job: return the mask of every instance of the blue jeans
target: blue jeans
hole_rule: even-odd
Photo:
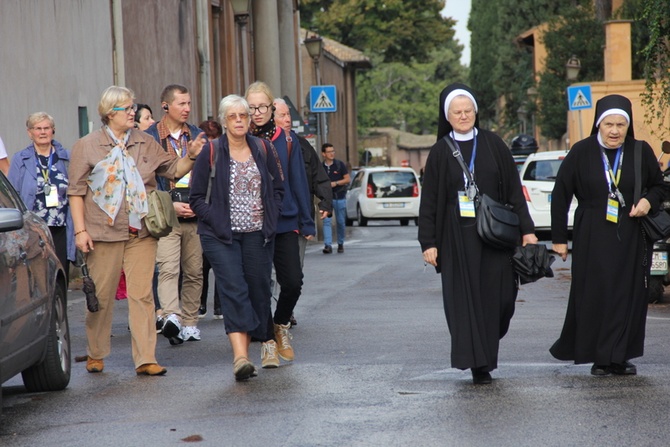
[[[233,233],[232,244],[226,244],[213,237],[206,235],[200,236],[203,251],[209,261],[215,277],[215,286],[219,294],[226,333],[237,332],[249,333],[252,337],[264,338],[266,333],[271,310],[271,292],[270,283],[274,242],[265,244],[262,233],[258,231],[249,233]]]
[[[344,241],[346,226],[345,228],[346,208],[346,199],[333,199],[332,201],[333,211],[335,215],[337,226],[337,241],[338,245],[343,245]],[[323,220],[324,245],[328,246],[332,246],[332,223],[331,225],[332,218],[328,217]]]

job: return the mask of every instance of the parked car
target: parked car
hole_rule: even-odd
[[[67,315],[67,286],[63,267],[56,256],[50,231],[43,219],[27,209],[5,176],[0,172],[0,385],[21,372],[26,390],[33,392],[61,390],[69,385],[71,370],[70,336]],[[0,412],[2,407],[0,394]]]
[[[551,226],[551,196],[558,170],[568,151],[560,151],[553,151],[537,152],[529,155],[520,172],[522,186],[531,216],[535,224],[536,233],[540,233],[539,237],[550,234]],[[577,200],[573,198],[568,215],[568,230],[571,231],[573,227],[574,213],[577,206]]]
[[[411,167],[365,167],[358,171],[347,192],[346,199],[346,223],[351,226],[356,219],[359,226],[366,226],[369,220],[400,220],[400,224],[404,226],[408,225],[410,220],[417,222],[418,218],[421,188],[417,174]]]

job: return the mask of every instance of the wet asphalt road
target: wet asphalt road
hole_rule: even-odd
[[[554,360],[547,351],[560,332],[566,306],[571,263],[555,262],[556,277],[522,287],[510,331],[501,344],[499,367],[490,386],[472,386],[470,373],[449,368],[450,343],[441,301],[439,276],[424,267],[416,239],[416,227],[389,222],[349,228],[345,254],[323,255],[317,242],[307,246],[304,292],[296,310],[298,325],[292,329],[296,361],[274,370],[260,370],[257,378],[237,384],[232,375],[232,354],[221,322],[207,317],[200,322],[203,340],[173,347],[160,335],[156,352],[160,363],[169,369],[166,377],[136,377],[131,360],[126,301],[117,302],[113,331],[113,351],[102,374],[87,374],[82,363],[73,364],[72,379],[67,391],[54,393],[26,393],[19,376],[4,384],[0,442],[1,446],[270,446],[593,446],[597,445],[670,446],[670,424],[667,415],[670,404],[670,304],[650,305],[645,356],[635,361],[639,374],[634,377],[592,377],[588,365],[574,365]],[[85,354],[83,294],[72,290],[69,309],[73,354]],[[252,360],[260,364],[260,345],[251,347]]]

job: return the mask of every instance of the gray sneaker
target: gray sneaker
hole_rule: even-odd
[[[279,366],[280,362],[277,351],[277,345],[274,340],[270,340],[261,344],[261,364],[262,368],[276,368]]]

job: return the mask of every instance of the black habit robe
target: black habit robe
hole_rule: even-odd
[[[634,159],[635,141],[630,131],[623,146],[623,161],[619,188],[627,205],[623,208],[619,207],[618,223],[608,222],[606,218],[608,187],[597,131],[594,124],[594,134],[575,144],[569,152],[559,170],[552,196],[551,210],[552,220],[552,238],[554,243],[567,243],[567,212],[573,195],[578,201],[574,222],[572,256],[572,276],[567,313],[561,335],[550,349],[551,355],[560,360],[572,360],[576,363],[593,363],[599,365],[620,364],[627,360],[643,355],[646,316],[648,301],[648,285],[653,244],[644,238],[637,218],[628,217],[633,203],[635,178]],[[644,141],[642,147],[642,188],[648,190],[645,196],[651,205],[651,213],[657,211],[666,191],[657,161],[650,146]],[[617,149],[604,149],[613,168],[613,156]]]
[[[434,247],[438,248],[437,271],[441,273],[444,308],[451,337],[451,365],[457,369],[480,368],[484,371],[493,371],[497,366],[499,341],[507,332],[514,311],[517,288],[510,258],[512,251],[500,250],[485,245],[477,233],[474,218],[460,217],[457,193],[464,190],[464,173],[444,140],[440,138],[432,148],[426,162],[419,217],[419,240],[422,251]],[[523,195],[517,169],[509,149],[497,135],[485,130],[478,130],[474,169],[476,182],[480,192],[513,206],[520,219],[520,235],[534,233],[534,226]],[[474,140],[458,142],[466,164],[470,163]],[[506,190],[507,200],[501,200],[498,193],[502,190]],[[504,180],[505,188],[499,186]]]

